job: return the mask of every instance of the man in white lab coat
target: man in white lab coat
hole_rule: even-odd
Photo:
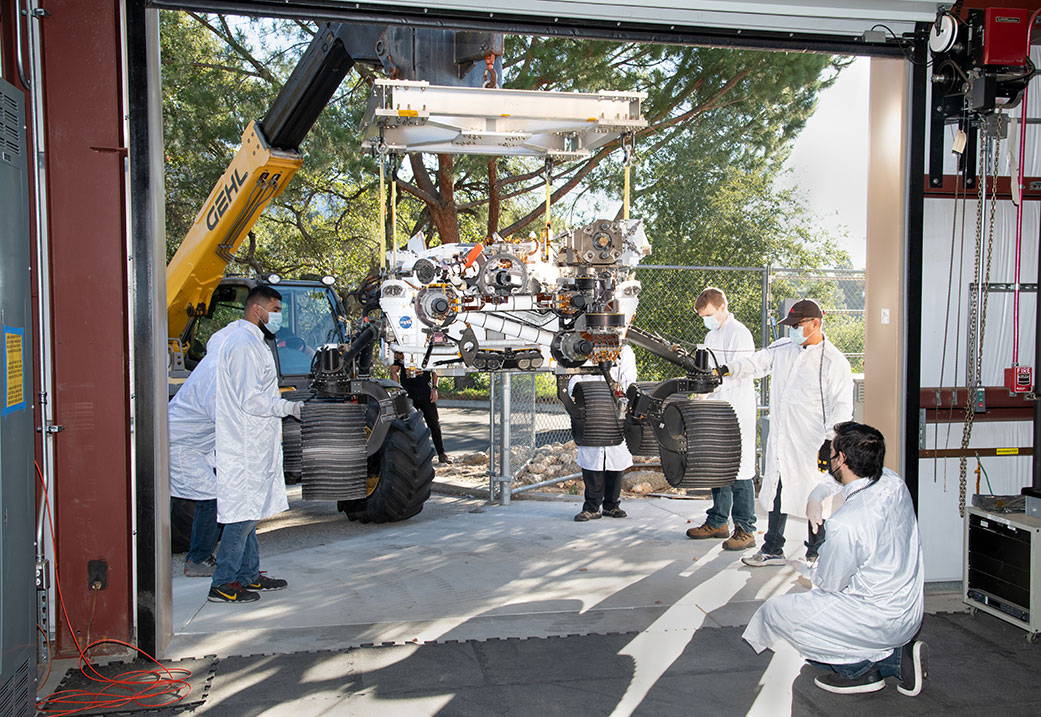
[[[281,418],[290,415],[300,417],[301,404],[280,398],[276,366],[265,337],[274,335],[281,324],[281,295],[270,286],[260,285],[249,291],[244,310],[244,318],[236,321],[217,354],[215,420],[217,519],[224,527],[208,598],[212,602],[251,602],[259,598],[258,591],[278,590],[287,587],[287,581],[269,577],[259,571],[259,551],[255,528],[260,520],[288,509],[282,466]]]
[[[853,384],[850,363],[823,334],[823,313],[815,301],[804,299],[795,303],[780,324],[794,328],[789,337],[781,339],[762,350],[721,368],[727,381],[770,376],[770,430],[766,450],[765,469],[759,495],[760,504],[768,510],[768,527],[761,549],[753,556],[742,557],[742,562],[753,567],[784,564],[784,531],[789,513],[804,518],[809,494],[824,479],[818,458],[828,447],[834,425],[852,419]],[[825,537],[823,528],[808,531],[806,558],[811,562],[817,558],[819,547]]]
[[[756,472],[756,398],[753,379],[746,378],[724,382],[710,397],[730,403],[736,414],[741,434],[741,460],[736,479],[732,486],[712,489],[713,504],[708,511],[704,525],[686,530],[687,536],[694,539],[726,538],[721,546],[726,550],[743,550],[755,546],[755,503],[753,479]],[[697,297],[694,307],[708,330],[704,345],[712,352],[716,362],[722,365],[734,364],[739,359],[754,354],[755,348],[751,332],[734,316],[728,311],[728,303],[724,291],[715,287],[708,287]],[[732,515],[734,525],[733,534],[728,530],[728,521]]]
[[[220,532],[217,516],[215,465],[215,410],[216,354],[232,328],[228,326],[214,333],[207,342],[207,353],[184,382],[168,406],[170,458],[170,494],[174,497],[195,502],[189,549],[185,561],[184,574],[189,577],[211,577],[217,564],[213,554]]]
[[[600,519],[601,515],[616,518],[624,518],[628,515],[620,506],[621,481],[624,470],[634,463],[623,439],[620,444],[606,447],[588,446],[579,446],[577,452],[577,462],[583,473],[584,489],[584,503],[581,511],[573,519],[578,522]],[[635,356],[630,346],[626,345],[621,348],[617,363],[610,370],[612,379],[618,383],[623,393],[637,377]],[[581,375],[571,379],[568,389],[570,393],[576,384],[583,381],[604,381],[603,376]]]
[[[814,587],[809,592],[772,596],[755,612],[742,637],[758,652],[786,640],[813,665],[828,670],[815,679],[815,684],[826,691],[842,694],[873,692],[884,688],[887,676],[899,678],[898,691],[912,697],[920,693],[926,674],[926,644],[915,639],[922,623],[924,570],[917,522],[910,495],[901,477],[883,468],[885,445],[882,434],[870,426],[851,422],[838,425],[830,449],[829,470],[845,500],[828,521],[828,539],[822,546],[818,563],[814,567],[792,563],[813,580]]]

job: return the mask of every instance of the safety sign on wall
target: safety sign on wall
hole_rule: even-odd
[[[16,328],[3,325],[3,332],[4,399],[0,414],[4,415],[25,408],[24,371],[24,328]]]

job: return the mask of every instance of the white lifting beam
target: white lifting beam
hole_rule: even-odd
[[[365,115],[363,148],[376,147],[382,134],[387,150],[395,153],[416,152],[459,154],[548,156],[558,159],[579,159],[621,136],[648,126],[640,110],[647,93],[603,91],[590,93],[438,86],[421,81],[377,80],[374,87],[374,101]]]

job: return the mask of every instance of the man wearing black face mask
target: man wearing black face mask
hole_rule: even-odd
[[[898,691],[910,697],[920,693],[926,674],[926,644],[915,639],[921,625],[924,606],[922,557],[917,522],[908,490],[900,477],[883,467],[885,444],[881,433],[870,426],[851,422],[836,425],[828,468],[843,493],[844,503],[828,520],[828,534],[815,567],[798,566],[813,583],[812,591],[771,597],[757,610],[742,636],[759,652],[786,640],[814,666],[827,670],[814,680],[820,689],[839,694],[865,693],[884,689],[887,676],[899,678]]]

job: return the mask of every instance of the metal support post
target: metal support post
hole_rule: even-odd
[[[496,488],[495,477],[497,475],[496,464],[496,432],[495,428],[496,414],[496,407],[495,402],[496,392],[495,388],[496,382],[496,378],[495,374],[489,374],[489,490],[489,501],[494,501]]]
[[[538,373],[531,373],[531,395],[532,419],[530,424],[531,432],[531,438],[530,442],[531,452],[532,457],[536,449],[537,439],[536,421],[537,411],[537,385]]]
[[[501,471],[499,475],[500,505],[509,505],[511,488],[510,484],[512,480],[511,453],[511,422],[512,418],[511,395],[511,376],[510,372],[503,372],[502,377],[502,419],[501,442]]]

